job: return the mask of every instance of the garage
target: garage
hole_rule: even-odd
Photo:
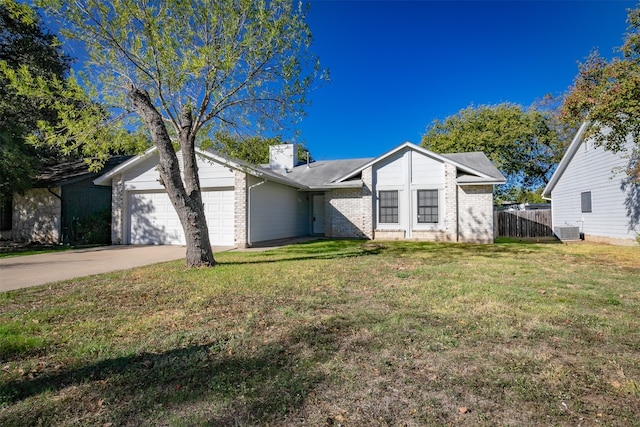
[[[185,239],[181,223],[166,191],[130,191],[128,195],[128,211],[129,235],[128,244],[151,244],[184,245]],[[234,189],[206,189],[201,192],[209,231],[209,237],[212,245],[225,246],[234,246]]]

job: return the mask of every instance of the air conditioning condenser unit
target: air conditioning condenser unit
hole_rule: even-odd
[[[554,227],[554,233],[559,239],[563,241],[580,240],[580,232],[579,227],[575,226],[571,226],[569,227]]]

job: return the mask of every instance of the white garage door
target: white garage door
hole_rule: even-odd
[[[177,214],[166,192],[129,192],[129,243],[136,244],[158,244],[181,245],[185,244],[185,240],[183,230]],[[234,190],[208,190],[202,192],[203,200],[211,244],[229,246],[234,245]]]

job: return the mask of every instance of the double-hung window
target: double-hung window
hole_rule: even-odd
[[[398,194],[397,189],[392,191],[379,191],[379,223],[391,223],[395,224],[399,223]]]
[[[417,223],[438,223],[439,220],[438,215],[438,190],[417,190]]]

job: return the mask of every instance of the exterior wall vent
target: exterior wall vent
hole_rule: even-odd
[[[580,234],[579,227],[575,227],[554,227],[554,232],[559,239],[563,241],[568,240],[566,241],[575,240],[580,240]]]

